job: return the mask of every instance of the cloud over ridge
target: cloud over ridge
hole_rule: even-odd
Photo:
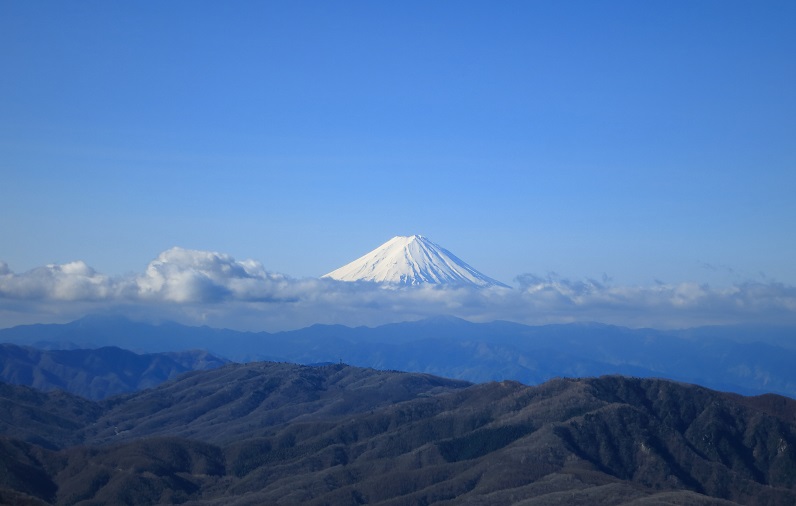
[[[522,274],[516,278],[516,288],[493,287],[485,289],[431,285],[396,288],[368,282],[349,282],[315,278],[298,279],[267,271],[261,263],[250,259],[239,261],[227,254],[174,247],[159,254],[140,274],[114,277],[99,273],[82,261],[48,265],[17,274],[0,261],[0,317],[13,324],[38,316],[46,319],[47,315],[80,316],[80,312],[109,310],[132,311],[140,316],[153,315],[180,321],[261,330],[296,328],[317,323],[340,323],[350,325],[371,325],[448,314],[476,321],[507,320],[533,324],[592,321],[630,326],[673,327],[752,322],[782,324],[796,324],[796,288],[775,282],[748,281],[723,287],[687,282],[670,284],[660,282],[647,286],[613,285],[608,278],[573,280],[556,275]]]

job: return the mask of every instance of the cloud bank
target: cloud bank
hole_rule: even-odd
[[[222,253],[171,248],[150,262],[142,274],[116,277],[100,274],[82,261],[48,265],[17,274],[0,261],[0,322],[2,326],[73,319],[92,312],[115,312],[138,318],[175,320],[181,322],[253,330],[279,330],[297,328],[317,323],[339,323],[349,325],[375,325],[445,314],[476,321],[506,320],[534,324],[592,321],[637,327],[645,326],[663,328],[742,323],[796,324],[796,288],[773,282],[746,282],[723,287],[688,282],[669,284],[660,282],[650,286],[616,286],[606,279],[571,280],[554,274],[523,274],[516,278],[517,289],[495,287],[482,289],[428,285],[396,288],[370,283],[353,283],[314,278],[298,279],[267,271],[259,261],[239,260]]]

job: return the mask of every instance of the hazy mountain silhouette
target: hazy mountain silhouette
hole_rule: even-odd
[[[41,390],[61,389],[91,399],[101,399],[117,394],[131,392],[156,386],[187,371],[210,369],[223,365],[226,361],[203,351],[195,350],[141,355],[115,347],[77,350],[42,350],[8,344],[0,344],[0,380],[10,383],[32,386]]]
[[[159,352],[202,349],[234,361],[272,360],[307,364],[342,361],[358,366],[428,373],[475,382],[509,379],[535,385],[555,377],[575,377],[621,374],[645,377],[662,377],[750,395],[771,392],[796,397],[796,348],[781,344],[796,333],[793,329],[754,327],[710,327],[673,331],[634,329],[598,324],[581,324],[530,326],[507,322],[472,323],[449,316],[380,326],[351,328],[339,325],[315,325],[299,330],[275,333],[254,333],[204,327],[189,327],[173,323],[156,325],[140,323],[114,317],[92,317],[61,325],[32,325],[0,330],[0,341],[32,346],[55,348],[119,346],[141,352]]]
[[[276,504],[280,503],[347,504],[794,504],[796,497],[796,401],[780,396],[743,397],[670,381],[612,376],[587,379],[556,379],[534,388],[510,381],[473,385],[426,375],[368,370],[339,364],[317,367],[269,363],[230,364],[210,371],[193,372],[150,390],[95,403],[60,392],[42,393],[20,386],[4,385],[0,453],[0,501],[27,504]]]

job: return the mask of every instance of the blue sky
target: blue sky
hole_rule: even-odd
[[[796,286],[796,57],[796,2],[689,2],[287,2],[2,2],[0,11],[0,258],[13,273],[79,260],[109,277],[141,273],[154,258],[172,247],[223,252],[239,259],[256,259],[268,271],[300,278],[319,276],[350,261],[396,235],[422,233],[488,275],[509,283],[523,274],[601,279],[628,286],[691,282],[719,287],[751,281]]]

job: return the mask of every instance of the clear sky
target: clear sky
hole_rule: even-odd
[[[602,279],[629,286],[689,282],[723,286],[750,281],[796,286],[796,1],[663,1],[207,2],[101,1],[4,1],[0,7],[0,258],[17,275],[44,265],[79,260],[109,276],[142,273],[152,259],[172,247],[221,252],[262,263],[265,270],[300,278],[319,276],[349,262],[396,235],[423,234],[490,276],[513,285],[521,274]]]

